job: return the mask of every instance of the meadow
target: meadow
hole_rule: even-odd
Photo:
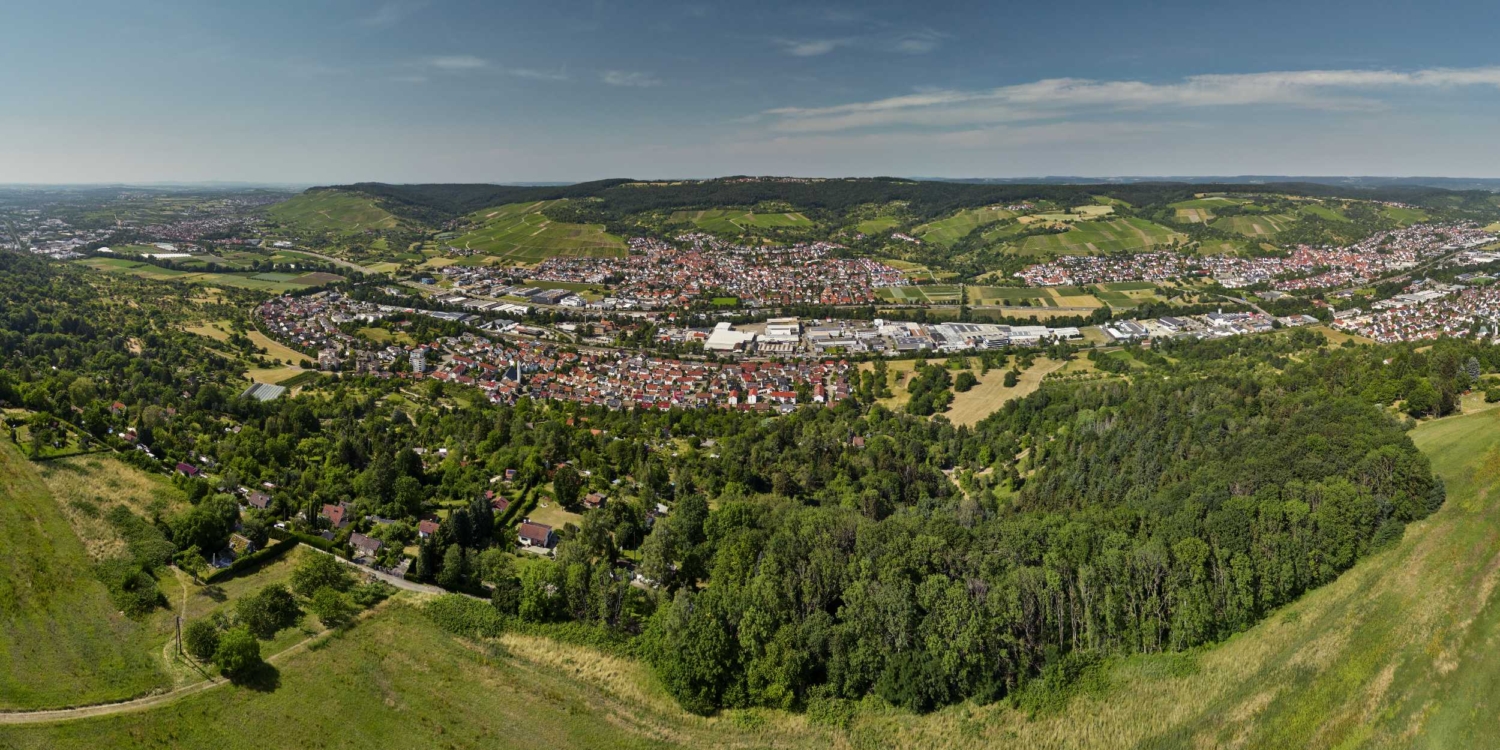
[[[1147,249],[1186,240],[1186,236],[1154,223],[1140,218],[1124,218],[1109,220],[1075,222],[1067,232],[1026,237],[1019,250],[1024,254],[1035,255],[1088,255]]]
[[[400,220],[379,205],[375,199],[365,195],[343,191],[322,190],[304,192],[286,201],[272,205],[267,212],[269,218],[292,229],[308,233],[352,234],[369,230],[385,230],[398,228]]]
[[[954,424],[971,426],[993,413],[1009,401],[1027,396],[1037,390],[1045,377],[1063,367],[1068,362],[1040,357],[1030,368],[1023,370],[1015,386],[1009,387],[1004,386],[1006,368],[993,368],[987,373],[981,375],[977,370],[972,370],[980,382],[967,392],[955,392],[953,401],[944,415]]]
[[[545,201],[527,204],[509,204],[482,210],[468,216],[474,228],[444,243],[454,247],[477,251],[507,262],[533,263],[555,256],[576,256],[599,257],[624,255],[627,249],[623,240],[605,232],[602,225],[569,224],[550,220],[541,212],[556,201]]]
[[[33,466],[10,444],[0,444],[0,565],[6,572],[0,579],[0,709],[38,709],[120,700],[165,686],[169,678],[141,645],[149,638],[143,626],[115,610],[106,587],[95,576],[87,549],[77,536]]]

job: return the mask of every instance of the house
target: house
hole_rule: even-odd
[[[418,527],[419,536],[424,539],[436,534],[439,528],[439,524],[436,520],[424,519],[419,522]]]
[[[510,501],[503,497],[499,496],[495,496],[490,499],[490,503],[495,514],[502,514],[506,512],[510,506]]]
[[[358,556],[373,557],[377,554],[383,546],[382,541],[357,532],[350,534],[349,542]]]
[[[110,410],[111,414],[115,416],[122,414],[126,411],[126,407],[122,402],[116,401],[111,405]]]
[[[328,519],[334,528],[341,528],[349,523],[348,513],[350,506],[346,503],[339,503],[338,505],[324,504],[320,513],[320,517]]]
[[[258,491],[253,491],[248,495],[247,502],[249,506],[261,510],[266,510],[271,502],[271,498],[268,494]]]
[[[522,546],[537,548],[550,548],[554,541],[554,535],[551,526],[532,522],[528,520],[522,522],[518,528],[518,539]]]
[[[583,500],[584,506],[589,509],[597,509],[601,507],[605,504],[607,498],[603,494],[596,492],[592,492],[585,496]]]
[[[196,467],[190,464],[179,462],[174,469],[180,474],[190,477],[196,477],[200,475],[200,470]]]

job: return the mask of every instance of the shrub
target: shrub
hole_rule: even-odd
[[[291,575],[292,589],[301,596],[312,598],[320,589],[330,588],[336,591],[347,591],[354,583],[347,566],[329,555],[312,553],[305,555]]]
[[[232,678],[245,676],[259,667],[262,663],[259,643],[249,629],[242,625],[229,630],[221,636],[212,661],[218,665],[222,673]]]
[[[183,631],[183,646],[187,653],[196,660],[200,662],[207,662],[212,661],[219,646],[220,638],[219,629],[209,620],[200,619],[190,622]]]
[[[358,610],[356,606],[349,596],[331,587],[323,587],[316,592],[309,605],[310,610],[316,615],[324,626],[331,629],[337,629],[349,623]]]
[[[291,593],[282,584],[271,584],[255,595],[240,600],[236,608],[237,622],[258,638],[269,639],[282,629],[294,625],[300,615],[300,611]]]
[[[468,637],[497,637],[505,631],[505,621],[501,614],[490,604],[465,596],[453,594],[438,597],[427,604],[422,610],[437,625],[450,633]]]
[[[143,616],[162,604],[164,600],[156,581],[145,567],[129,559],[116,558],[100,562],[95,570],[97,576],[109,590],[113,604],[128,616],[133,617]]]

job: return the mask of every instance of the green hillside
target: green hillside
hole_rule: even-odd
[[[747,228],[802,228],[811,227],[815,224],[801,213],[793,212],[756,211],[736,209],[712,209],[706,210],[674,212],[670,219],[675,222],[687,221],[706,232],[731,235],[743,233]]]
[[[1175,240],[1186,241],[1185,236],[1153,222],[1138,218],[1124,218],[1105,221],[1083,221],[1074,223],[1067,232],[1027,237],[1020,248],[1023,253],[1032,254],[1087,255],[1146,249],[1169,244]]]
[[[371,230],[396,229],[400,224],[399,219],[379,205],[376,199],[365,194],[338,190],[309,190],[286,201],[272,205],[268,211],[269,218],[288,229],[307,234],[350,234]]]
[[[622,239],[605,232],[602,224],[575,224],[551,221],[542,211],[557,201],[540,201],[532,203],[507,204],[478,211],[467,217],[473,226],[470,230],[443,243],[458,248],[473,250],[519,262],[535,262],[554,256],[607,256],[624,255],[626,247]]]
[[[42,708],[112,701],[139,695],[167,682],[146,649],[140,649],[141,626],[115,610],[105,586],[94,576],[86,551],[31,465],[9,444],[0,445],[0,568],[6,572],[0,579],[0,708]]]
[[[949,246],[961,239],[976,227],[984,226],[1014,216],[1013,212],[1002,209],[982,208],[962,210],[948,217],[916,227],[912,232],[923,241],[944,246]]]

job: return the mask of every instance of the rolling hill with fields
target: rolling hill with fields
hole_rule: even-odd
[[[268,218],[287,230],[311,235],[326,234],[351,234],[369,231],[396,229],[401,223],[400,219],[385,209],[376,197],[353,191],[328,189],[324,190],[310,190],[283,202],[272,205],[267,211]]]
[[[560,201],[539,201],[532,203],[520,203],[498,206],[478,211],[468,217],[471,228],[455,237],[444,241],[445,245],[498,257],[508,262],[536,262],[552,256],[613,256],[625,254],[625,244],[622,239],[605,232],[601,224],[576,224],[551,220],[545,213],[547,209],[558,205]]]

